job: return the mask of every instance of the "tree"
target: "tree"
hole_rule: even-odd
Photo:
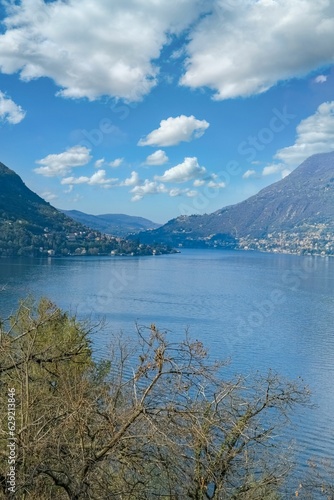
[[[279,487],[289,473],[290,463],[282,449],[272,438],[280,426],[285,425],[287,413],[296,405],[307,403],[307,390],[299,384],[281,380],[278,376],[270,372],[265,376],[256,375],[251,381],[242,376],[225,381],[223,363],[212,363],[200,341],[191,341],[188,335],[180,342],[170,341],[168,333],[159,331],[154,324],[147,328],[137,327],[135,339],[128,340],[121,335],[113,336],[107,361],[95,362],[91,347],[93,327],[79,322],[44,298],[38,305],[29,301],[23,302],[14,316],[1,324],[0,345],[0,365],[1,407],[6,408],[9,389],[14,389],[16,408],[16,428],[15,499],[104,499],[135,500],[161,498],[178,500],[278,498]],[[0,470],[3,492],[8,491],[8,421],[2,411],[0,437]]]

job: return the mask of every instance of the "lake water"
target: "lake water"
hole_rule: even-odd
[[[1,302],[0,313],[3,318],[16,308],[18,300],[30,293],[36,297],[47,296],[63,308],[75,312],[81,317],[88,315],[105,317],[110,325],[94,339],[96,356],[103,356],[111,331],[122,330],[131,335],[136,322],[144,326],[154,323],[161,329],[168,329],[172,338],[181,339],[187,327],[191,336],[202,341],[214,358],[230,359],[229,373],[249,373],[259,370],[264,373],[270,368],[289,378],[302,377],[311,388],[316,409],[300,409],[292,420],[299,428],[289,431],[296,439],[296,459],[300,470],[304,468],[308,459],[334,459],[334,427],[333,423],[334,405],[334,258],[329,258],[212,250],[185,250],[180,254],[164,256],[134,258],[78,257],[58,259],[0,259],[0,285],[7,285],[0,295]]]

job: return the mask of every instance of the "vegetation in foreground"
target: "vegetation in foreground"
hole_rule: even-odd
[[[280,493],[291,468],[288,442],[272,440],[279,430],[283,436],[288,412],[298,404],[307,404],[308,391],[298,384],[282,380],[273,373],[251,379],[240,376],[232,380],[223,380],[224,365],[210,363],[202,343],[186,338],[176,344],[153,325],[149,328],[138,328],[136,337],[131,343],[120,335],[113,337],[107,361],[94,362],[90,341],[93,331],[91,326],[79,322],[44,298],[36,305],[30,300],[22,302],[15,315],[1,323],[0,340],[0,387],[1,411],[0,434],[0,498],[37,499],[89,499],[150,500],[155,498],[176,500],[233,499],[248,500],[290,498],[297,495],[301,498],[333,498],[333,489],[314,474],[286,497]]]

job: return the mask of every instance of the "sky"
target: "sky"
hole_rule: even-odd
[[[141,216],[161,224],[181,215],[209,213],[245,199],[286,176],[312,154],[334,151],[334,0],[0,0],[0,161],[19,174],[28,187],[58,208],[95,214],[118,213]]]

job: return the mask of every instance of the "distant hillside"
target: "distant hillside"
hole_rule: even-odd
[[[131,233],[138,233],[145,230],[158,228],[160,225],[142,217],[131,216],[122,214],[110,214],[94,215],[88,214],[75,210],[60,210],[66,215],[74,220],[101,232],[107,234],[124,237]]]
[[[217,246],[231,248],[253,248],[270,251],[279,251],[334,254],[334,152],[312,156],[285,178],[267,187],[248,199],[235,205],[226,207],[208,215],[179,216],[156,230],[140,233],[139,237],[142,242],[162,242],[177,246]]]
[[[117,254],[147,255],[151,254],[168,253],[172,251],[163,245],[155,246],[146,245],[120,238],[104,235],[100,232],[83,225],[59,211],[28,188],[17,174],[0,162],[0,256],[6,256],[27,255],[31,256],[50,255],[68,255],[75,254],[80,255]]]
[[[26,186],[18,175],[7,167],[2,163],[0,163],[0,218],[3,223],[4,220],[14,222],[21,219],[33,229],[41,226],[45,227],[52,222],[52,228],[58,230],[68,227],[71,229],[78,229],[78,225],[73,223],[70,219],[59,212],[47,202],[40,197]]]

